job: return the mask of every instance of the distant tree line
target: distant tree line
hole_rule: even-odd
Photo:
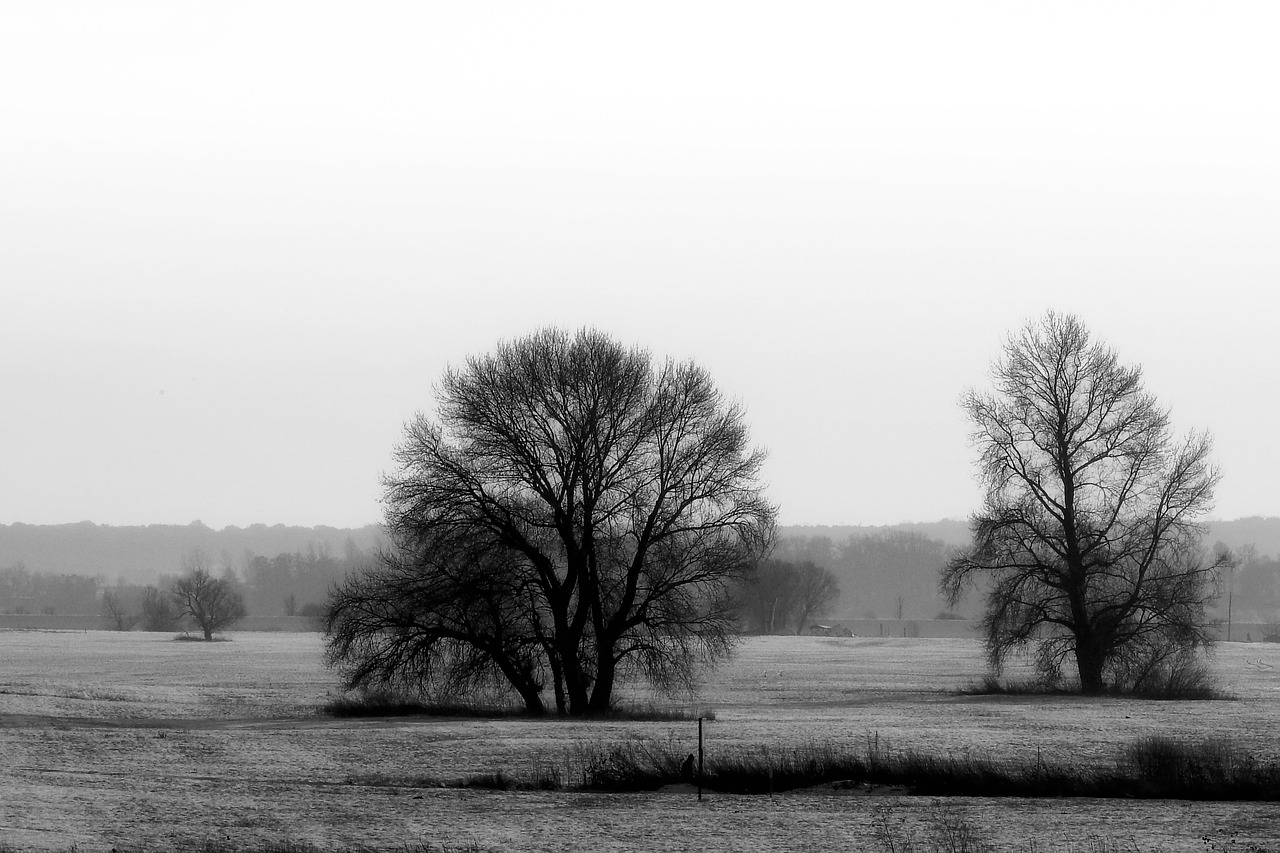
[[[840,591],[829,609],[811,615],[826,618],[930,619],[946,607],[937,592],[937,573],[952,548],[947,543],[913,532],[887,530],[865,535],[850,535],[842,540],[820,535],[779,537],[773,552],[773,562],[813,565],[831,572]],[[33,572],[21,562],[0,569],[0,614],[104,614],[104,627],[118,629],[174,630],[177,615],[165,613],[166,592],[180,572],[162,576],[154,584],[108,583],[100,576]],[[375,560],[373,552],[350,547],[337,554],[323,545],[268,557],[247,552],[226,573],[227,555],[223,554],[215,570],[239,584],[248,612],[256,616],[320,616],[328,589],[352,571]],[[1240,561],[1234,570],[1223,575],[1224,590],[1214,614],[1225,621],[1230,597],[1234,622],[1264,622],[1280,616],[1280,556],[1264,553],[1250,544],[1233,549]],[[801,628],[790,609],[767,628],[758,599],[774,582],[765,569],[756,586],[741,590],[739,622],[748,633],[794,633]]]
[[[831,612],[840,594],[840,585],[832,573],[810,561],[797,562],[769,559],[758,564],[739,586],[737,598],[739,605],[739,624],[747,633],[768,634],[804,634],[811,626],[811,620]]]
[[[910,531],[886,530],[866,535],[850,535],[842,541],[821,535],[779,537],[773,552],[773,559],[796,564],[810,563],[831,573],[840,590],[839,601],[828,612],[833,620],[848,619],[932,619],[947,608],[938,591],[938,572],[945,565],[952,548],[944,542]]]
[[[91,613],[96,611],[99,597],[100,578],[63,574],[43,574],[29,571],[21,561],[12,566],[0,569],[0,612],[15,614]]]
[[[22,563],[0,569],[0,614],[80,615],[101,614],[104,627],[116,630],[171,631],[180,626],[182,609],[174,598],[174,585],[197,571],[221,582],[240,597],[247,613],[259,616],[300,616],[319,619],[328,590],[351,572],[374,559],[374,554],[349,543],[338,556],[326,544],[268,558],[245,551],[238,560],[223,551],[216,559],[195,548],[175,564],[173,573],[159,575],[154,583],[107,582],[101,575],[45,574],[28,570]]]
[[[1217,603],[1216,615],[1223,619],[1228,618],[1228,607],[1232,619],[1237,622],[1253,622],[1280,621],[1280,557],[1261,553],[1251,544],[1233,550],[1236,560],[1236,565],[1223,573],[1222,581],[1224,589]],[[1225,545],[1219,542],[1214,545],[1216,550],[1226,549]],[[1232,639],[1243,639],[1233,635]]]
[[[335,555],[328,546],[310,547],[304,552],[282,553],[270,558],[251,554],[246,556],[246,600],[255,615],[319,616],[329,590],[340,583],[348,574],[376,561],[375,553],[357,548],[349,540],[341,555]]]

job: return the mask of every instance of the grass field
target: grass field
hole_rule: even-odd
[[[985,799],[870,796],[819,788],[770,797],[709,794],[701,803],[686,789],[634,794],[463,790],[424,785],[500,770],[510,775],[573,774],[576,758],[592,746],[641,739],[696,751],[696,722],[661,722],[422,718],[335,720],[317,710],[337,692],[316,634],[238,633],[228,643],[189,643],[145,633],[0,631],[0,843],[22,849],[159,850],[218,844],[249,848],[275,843],[308,844],[323,848],[420,845],[479,850],[884,850],[958,821],[995,850],[1280,850],[1280,808],[1274,804],[1162,801]],[[1125,744],[1150,733],[1229,739],[1266,760],[1280,760],[1280,645],[1221,644],[1212,664],[1232,701],[1170,702],[1078,697],[974,697],[959,693],[985,672],[981,651],[973,640],[850,638],[751,638],[685,707],[714,709],[715,719],[706,723],[706,751],[784,749],[816,744],[858,748],[874,737],[882,746],[1009,759],[1106,764]],[[625,698],[641,704],[654,699],[636,692]]]

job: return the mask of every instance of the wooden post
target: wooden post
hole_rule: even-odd
[[[698,801],[702,802],[703,763],[704,757],[703,734],[703,717],[698,717],[698,768],[697,772],[698,778]]]

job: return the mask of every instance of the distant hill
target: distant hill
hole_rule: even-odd
[[[385,538],[379,525],[352,528],[267,526],[259,523],[245,528],[230,526],[217,531],[198,522],[185,525],[109,526],[85,522],[61,525],[0,524],[0,568],[22,564],[30,573],[100,575],[110,581],[118,577],[130,582],[151,583],[160,575],[182,572],[182,558],[199,548],[214,562],[242,569],[252,555],[271,557],[285,553],[327,553],[342,557],[350,547],[367,551],[381,544]]]
[[[1232,548],[1238,548],[1244,545],[1253,544],[1260,555],[1280,556],[1280,518],[1255,516],[1228,521],[1214,521],[1208,523],[1208,534],[1203,541],[1208,547],[1220,541]]]

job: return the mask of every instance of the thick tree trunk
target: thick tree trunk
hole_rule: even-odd
[[[614,662],[611,649],[601,648],[597,673],[588,708],[588,713],[594,715],[602,715],[608,713],[612,707],[612,691],[616,676],[616,663]]]
[[[1098,645],[1092,638],[1077,636],[1076,653],[1076,659],[1082,694],[1091,695],[1098,695],[1104,692],[1103,671],[1105,663],[1105,657]]]
[[[531,716],[545,716],[545,707],[541,697],[542,687],[528,669],[520,667],[504,655],[501,648],[489,650],[492,658],[510,685],[520,696],[525,705],[526,713]]]
[[[525,704],[525,711],[528,716],[537,717],[545,716],[546,709],[542,701],[540,692],[530,686],[517,688]]]
[[[589,677],[583,671],[578,657],[576,644],[562,641],[557,644],[557,652],[563,677],[563,691],[567,700],[567,710],[570,715],[580,715],[586,713],[589,703]]]

